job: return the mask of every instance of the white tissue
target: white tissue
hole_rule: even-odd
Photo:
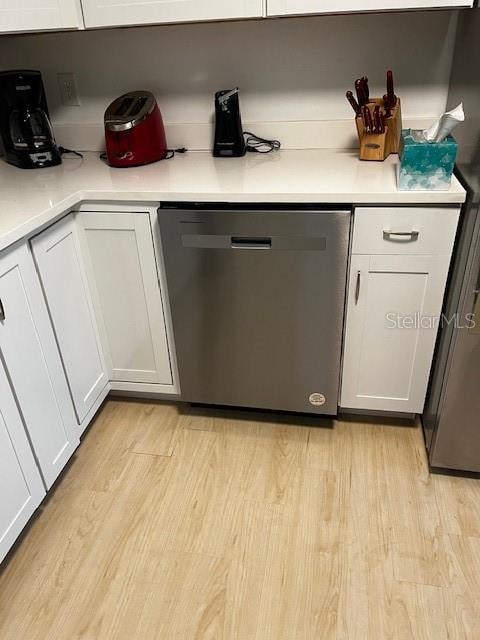
[[[465,117],[463,109],[463,103],[460,103],[457,107],[450,111],[443,114],[439,120],[431,127],[423,131],[425,138],[428,142],[439,143],[443,141],[459,123],[464,121]]]

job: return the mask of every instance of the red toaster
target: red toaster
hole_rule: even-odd
[[[152,93],[148,91],[134,91],[122,95],[111,103],[105,112],[104,118],[106,149],[107,160],[110,165],[116,167],[125,167],[136,166],[151,163],[165,158],[167,154],[167,145],[163,122],[160,110]]]

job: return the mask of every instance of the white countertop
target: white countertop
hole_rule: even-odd
[[[455,177],[449,191],[403,192],[396,190],[396,170],[397,156],[392,156],[382,163],[359,161],[356,153],[351,151],[307,150],[303,151],[282,151],[265,155],[247,154],[244,158],[216,159],[206,152],[192,152],[176,156],[172,159],[137,168],[121,169],[110,168],[93,153],[86,154],[83,160],[73,157],[65,157],[62,165],[53,168],[36,170],[22,170],[8,165],[0,159],[0,250],[45,226],[82,201],[114,201],[155,202],[163,200],[182,201],[299,203],[392,204],[448,204],[464,202],[466,193]]]

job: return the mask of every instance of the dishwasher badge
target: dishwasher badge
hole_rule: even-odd
[[[326,403],[326,399],[324,395],[320,393],[312,393],[309,397],[309,401],[311,405],[316,406],[322,406]]]

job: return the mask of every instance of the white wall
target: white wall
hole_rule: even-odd
[[[456,14],[448,11],[428,12],[330,16],[290,19],[166,26],[23,36],[0,37],[0,63],[2,68],[39,68],[43,73],[52,119],[61,142],[62,136],[79,147],[98,146],[104,110],[111,100],[125,91],[143,88],[152,90],[156,95],[166,123],[171,145],[184,144],[191,147],[209,146],[214,91],[239,85],[244,125],[255,122],[261,133],[278,134],[290,146],[345,146],[354,143],[351,125],[352,112],[344,97],[357,76],[368,74],[373,96],[383,94],[385,69],[393,68],[405,120],[430,119],[443,111],[446,103],[455,32]],[[82,103],[81,107],[62,107],[56,77],[57,72],[75,72]],[[87,125],[82,136],[71,132],[72,125]]]

